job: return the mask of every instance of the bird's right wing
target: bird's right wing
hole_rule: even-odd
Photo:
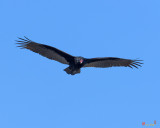
[[[142,64],[144,63],[138,62],[142,60],[135,60],[127,59],[112,57],[105,57],[103,58],[94,58],[88,59],[87,58],[86,63],[83,67],[98,67],[103,68],[117,66],[121,66],[133,68],[132,67],[138,68]]]
[[[18,39],[21,39],[16,41],[21,43],[16,43],[20,45],[17,47],[20,47],[28,49],[36,53],[38,53],[43,56],[53,60],[55,60],[59,62],[64,64],[68,64],[74,60],[74,57],[73,56],[66,53],[56,48],[46,45],[37,43],[25,37],[25,39],[20,38]]]

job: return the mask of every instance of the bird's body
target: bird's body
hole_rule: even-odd
[[[80,68],[82,68],[84,66],[85,62],[86,59],[82,57],[75,57],[73,62],[74,63],[70,64],[70,66],[63,70],[66,71],[67,74],[76,75],[74,74],[80,73]]]
[[[70,66],[63,70],[68,74],[74,75],[80,73],[80,69],[83,67],[98,67],[103,68],[115,66],[121,66],[133,68],[133,67],[138,68],[139,65],[140,67],[142,63],[138,61],[142,61],[140,60],[136,60],[126,59],[114,57],[109,57],[93,58],[89,59],[82,57],[76,57],[62,51],[58,49],[47,45],[41,44],[34,42],[29,39],[25,37],[25,39],[19,38],[20,40],[16,41],[21,43],[16,43],[21,45],[17,46],[20,47],[28,49],[52,60],[55,60],[63,64],[66,64]]]

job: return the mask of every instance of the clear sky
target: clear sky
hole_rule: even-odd
[[[0,55],[1,60],[0,63],[0,128],[139,128],[148,126],[142,126],[142,121],[151,124],[156,120],[160,125],[160,70],[159,66],[160,62],[160,0],[0,0],[0,42],[1,46]],[[144,64],[142,68],[138,69],[134,69],[119,67],[102,69],[94,68],[85,68],[81,70],[81,73],[74,76],[68,75],[62,70],[67,66],[41,56],[28,50],[22,50],[16,47],[15,40],[19,37],[27,37],[34,41],[56,47],[72,55],[90,58],[95,57],[118,57],[132,59],[140,58],[144,60]]]

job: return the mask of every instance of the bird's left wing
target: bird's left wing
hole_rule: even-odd
[[[21,38],[18,39],[21,39],[16,41],[20,43],[16,43],[20,45],[17,47],[20,47],[28,49],[34,52],[38,53],[43,56],[53,60],[55,60],[64,64],[68,64],[73,61],[74,57],[73,56],[66,53],[56,48],[46,45],[37,43],[25,37],[25,39]]]
[[[133,67],[138,68],[142,64],[144,63],[138,62],[142,60],[135,60],[127,59],[112,57],[105,57],[103,58],[96,58],[86,59],[86,64],[82,67],[99,67],[103,68],[107,67],[120,66],[128,67],[133,68]]]

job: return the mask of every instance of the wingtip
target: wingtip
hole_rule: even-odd
[[[31,40],[25,36],[23,37],[26,38],[27,40]]]
[[[133,59],[129,66],[130,67],[134,68],[132,67],[134,67],[138,69],[140,69],[138,68],[143,66],[141,65],[145,63],[139,62],[144,60],[141,60],[135,59],[134,61]]]
[[[23,41],[30,41],[30,39],[25,36],[23,37],[25,38],[16,37],[19,39]]]
[[[14,40],[17,42],[15,44],[19,45],[16,47],[21,47],[19,48],[24,49],[26,44],[28,44],[30,40],[26,37],[24,35],[25,39],[24,38],[16,37],[20,40]]]

